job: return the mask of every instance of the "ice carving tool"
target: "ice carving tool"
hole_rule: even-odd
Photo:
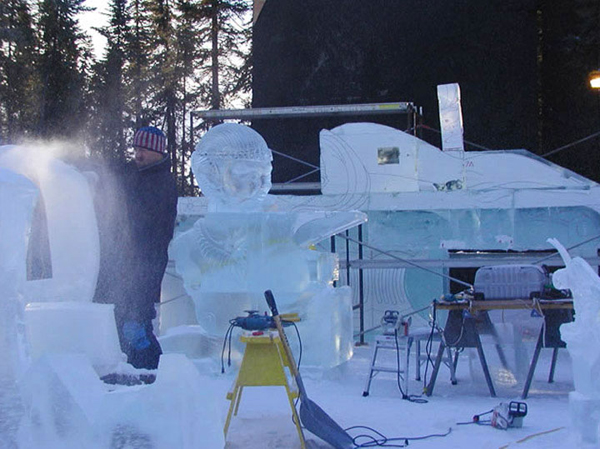
[[[301,423],[306,429],[332,446],[336,449],[351,449],[355,447],[352,437],[343,429],[325,412],[315,403],[311,400],[308,397],[282,325],[281,318],[278,312],[274,296],[270,290],[266,290],[264,294],[268,305],[270,309],[285,353],[289,362],[290,369],[298,387],[301,402],[299,415]]]

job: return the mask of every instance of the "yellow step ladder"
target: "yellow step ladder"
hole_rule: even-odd
[[[224,429],[226,439],[232,415],[237,415],[241,399],[243,388],[251,386],[281,386],[285,387],[286,392],[301,444],[301,448],[305,449],[305,442],[299,418],[293,401],[298,397],[298,388],[292,376],[287,374],[285,368],[289,368],[290,364],[286,356],[280,339],[277,333],[268,331],[262,334],[245,331],[239,339],[246,345],[241,365],[236,379],[231,390],[227,393],[227,399],[231,401]]]

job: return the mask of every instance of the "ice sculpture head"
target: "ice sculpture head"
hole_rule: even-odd
[[[232,123],[224,123],[211,128],[204,136],[196,148],[192,156],[192,169],[201,190],[210,200],[226,204],[240,204],[250,200],[259,201],[265,198],[271,187],[272,156],[271,152],[262,136],[248,126]]]

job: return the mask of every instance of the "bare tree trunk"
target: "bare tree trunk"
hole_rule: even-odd
[[[218,39],[219,35],[218,10],[217,2],[214,2],[215,7],[214,7],[211,25],[211,54],[212,86],[212,94],[211,105],[212,109],[220,109],[221,105],[221,99],[219,87],[219,44]]]

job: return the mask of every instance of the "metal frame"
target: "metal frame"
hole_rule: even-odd
[[[190,112],[190,138],[192,149],[194,145],[194,117],[198,117],[205,122],[215,122],[225,120],[247,120],[282,119],[320,117],[334,117],[351,116],[407,114],[407,128],[412,129],[415,136],[417,131],[417,120],[422,111],[411,102],[390,102],[386,103],[373,103],[338,105],[297,106],[238,109],[202,110]],[[272,191],[280,193],[300,191],[320,191],[320,182],[314,182],[307,183],[301,182],[295,182],[298,178],[284,182],[273,184]],[[315,166],[306,162],[278,152],[282,156],[293,159],[315,170]],[[309,173],[299,176],[304,178]]]
[[[329,117],[377,115],[407,114],[407,128],[412,130],[414,135],[417,135],[417,124],[418,118],[422,113],[422,109],[417,107],[411,102],[390,102],[386,103],[377,103],[334,105],[300,106],[261,108],[212,110],[190,111],[190,138],[192,149],[194,145],[194,116],[206,122],[212,122],[224,120],[232,120],[282,119],[316,117]],[[282,193],[300,191],[320,190],[320,182],[313,182],[309,183],[288,181],[281,184],[274,184],[272,191]],[[363,275],[362,268],[359,268],[359,303],[353,306],[353,310],[359,310],[360,332],[360,343],[364,345],[364,300]],[[363,228],[360,224],[358,230],[359,240],[362,241]],[[331,250],[335,253],[335,238],[334,235],[331,239]],[[359,259],[363,258],[363,247],[359,244]],[[294,158],[299,162],[309,166],[314,169],[313,165]],[[278,152],[285,157],[292,157]],[[345,265],[350,266],[349,259]],[[348,241],[345,242],[348,248]]]

